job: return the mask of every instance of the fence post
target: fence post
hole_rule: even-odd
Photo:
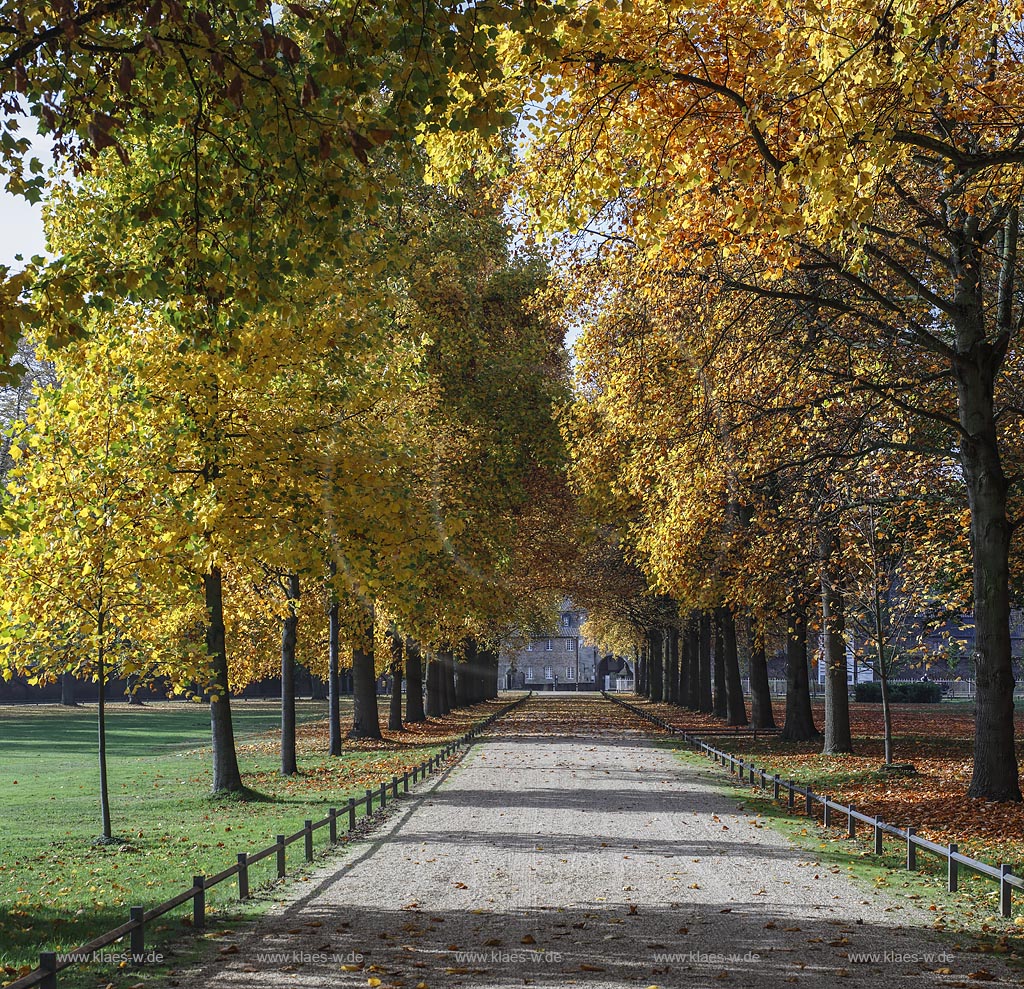
[[[337,841],[337,809],[332,806],[329,810],[329,840],[331,844],[335,844]]]
[[[397,799],[399,795],[398,787],[399,783],[397,776],[393,776],[391,781],[392,791],[392,798]]]
[[[788,809],[792,812],[795,808],[795,794],[796,790],[795,781],[791,779],[788,784]]]
[[[1012,910],[1012,888],[1007,879],[1007,877],[1011,870],[1008,864],[1004,863],[1000,865],[1000,908],[1002,917],[1010,917]]]
[[[780,777],[778,773],[775,773],[773,777],[773,799],[778,802],[780,795]]]
[[[409,773],[406,769],[403,774],[403,793],[409,793]]]
[[[379,801],[379,805],[382,809],[386,806],[387,792],[387,783],[383,781],[380,785]]]
[[[417,782],[418,766],[414,766],[412,772],[412,781],[414,785]]]
[[[805,787],[805,810],[806,816],[810,817],[813,816],[813,795],[809,785]]]
[[[353,830],[356,825],[356,803],[355,798],[350,797],[348,801],[348,830]]]
[[[881,855],[883,851],[883,833],[880,826],[880,819],[876,816],[874,819],[874,854]]]
[[[132,906],[129,911],[129,920],[138,924],[130,933],[130,951],[133,964],[139,964],[144,960],[145,951],[144,908],[140,906]]]
[[[276,854],[277,875],[280,880],[286,876],[286,851],[285,836],[281,834],[275,836]]]
[[[959,864],[954,857],[958,852],[958,845],[955,843],[950,843],[948,847],[948,891],[952,893],[958,891],[958,872]]]
[[[248,864],[247,853],[242,852],[237,853],[238,875],[238,892],[240,900],[247,900],[249,897]]]
[[[193,930],[205,930],[205,875],[197,875],[193,877],[193,887],[195,891],[193,898]]]
[[[823,805],[823,824],[826,828],[830,826],[830,806],[828,798],[825,797]]]
[[[313,861],[313,823],[311,819],[304,820],[305,857],[307,862]]]
[[[915,832],[913,828],[907,827],[907,842],[906,867],[908,871],[913,871],[917,869],[916,860],[916,846],[914,842],[914,836]]]
[[[848,820],[848,838],[853,839],[856,837],[856,821],[854,817],[853,808],[849,807],[847,810]]]
[[[749,769],[749,784],[754,786],[755,780],[755,769],[754,764],[750,764]],[[763,769],[762,772],[762,777],[763,775]]]
[[[56,989],[57,983],[56,979],[57,965],[57,959],[56,952],[48,951],[39,953],[39,969],[45,974],[39,984],[42,989]]]
[[[367,788],[365,795],[366,814],[369,815],[372,813],[373,798],[373,794],[371,790]]]

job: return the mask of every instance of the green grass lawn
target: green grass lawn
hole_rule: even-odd
[[[340,806],[376,782],[425,759],[469,724],[436,726],[432,734],[410,732],[406,741],[357,748],[350,742],[341,758],[326,756],[326,701],[298,703],[300,776],[289,780],[279,776],[275,730],[280,716],[276,701],[232,701],[241,770],[247,783],[262,799],[243,801],[210,797],[209,709],[183,703],[152,703],[140,708],[114,704],[108,715],[108,757],[113,830],[126,844],[101,846],[92,844],[100,829],[94,705],[68,710],[55,705],[0,707],[0,984],[12,978],[11,968],[36,964],[39,950],[67,950],[127,920],[129,905],[150,907],[191,885],[193,874],[212,874],[234,863],[238,852],[260,850],[273,842],[275,834],[299,831],[306,818],[321,819],[330,805]],[[234,910],[235,885],[229,881],[207,892],[208,911]],[[253,888],[275,876],[273,856],[250,869]],[[302,857],[302,842],[289,846],[289,862],[298,864]],[[180,920],[172,913],[164,926],[180,930]],[[316,833],[317,849],[327,841],[325,829]]]

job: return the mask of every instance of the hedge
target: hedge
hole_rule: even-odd
[[[890,683],[888,692],[890,701],[896,703],[939,703],[942,698],[942,688],[940,684],[928,681]],[[855,701],[881,703],[881,683],[876,680],[855,684]]]

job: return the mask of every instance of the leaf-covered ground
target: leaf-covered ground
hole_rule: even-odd
[[[239,851],[255,852],[273,843],[275,833],[295,833],[307,818],[323,819],[329,806],[337,806],[421,762],[506,702],[485,704],[398,733],[386,730],[386,698],[381,699],[383,742],[346,741],[342,757],[327,756],[326,702],[299,702],[300,775],[285,779],[278,774],[277,729],[280,708],[273,701],[233,701],[240,767],[245,781],[258,798],[244,801],[210,798],[209,711],[187,703],[155,703],[140,707],[113,705],[109,714],[108,742],[113,831],[125,844],[98,847],[92,842],[99,829],[94,705],[68,710],[55,705],[0,707],[0,798],[4,826],[0,830],[0,985],[20,967],[36,961],[38,950],[71,948],[127,920],[128,905],[153,906],[190,885],[193,874],[212,874],[232,864]],[[229,882],[207,892],[207,902],[214,913],[235,910],[233,883]],[[274,878],[273,856],[251,869],[253,887]],[[289,848],[289,861],[301,859],[301,843]],[[318,850],[326,842],[326,828],[315,836]],[[175,918],[156,928],[181,928]]]
[[[1019,875],[1024,866],[1024,804],[1002,804],[966,797],[971,774],[974,727],[973,705],[960,703],[933,705],[894,705],[894,762],[913,765],[914,773],[883,772],[882,718],[880,704],[851,703],[851,725],[854,738],[854,755],[822,755],[820,743],[783,743],[774,736],[727,728],[721,720],[666,704],[654,705],[642,698],[629,697],[630,702],[650,708],[668,722],[694,733],[716,738],[718,747],[740,756],[753,756],[757,764],[815,789],[867,814],[901,826],[912,826],[922,835],[943,843],[957,842],[963,852],[993,863],[1008,862]],[[1024,715],[1017,713],[1018,758],[1024,766]],[[779,727],[784,723],[784,702],[776,701],[774,714]],[[824,719],[823,704],[815,704],[815,722],[821,729]]]

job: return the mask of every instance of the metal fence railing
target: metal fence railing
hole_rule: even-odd
[[[363,806],[367,815],[373,812],[375,801],[378,808],[384,808],[389,800],[397,800],[400,793],[408,793],[410,785],[426,779],[460,749],[469,747],[482,730],[529,698],[527,694],[475,725],[470,730],[412,769],[381,783],[379,788],[367,789],[363,798],[349,798],[346,809],[330,808],[326,817],[318,821],[306,820],[302,829],[291,835],[277,835],[273,844],[256,853],[238,852],[235,864],[212,876],[194,875],[192,886],[160,904],[147,910],[140,906],[131,907],[127,922],[68,952],[40,952],[38,968],[7,984],[5,989],[57,989],[57,973],[76,964],[88,963],[95,953],[127,936],[130,940],[130,956],[136,964],[144,960],[147,924],[191,900],[193,930],[203,931],[206,923],[205,891],[237,876],[238,900],[249,900],[249,867],[271,856],[276,856],[277,876],[282,879],[286,874],[286,848],[301,840],[304,845],[304,862],[312,862],[314,857],[314,833],[324,827],[328,828],[328,843],[333,846],[338,840],[339,819],[346,822],[346,832],[356,828],[357,812]]]
[[[872,828],[874,854],[882,855],[884,835],[896,837],[905,844],[907,870],[917,870],[917,851],[927,852],[947,861],[947,887],[950,892],[957,891],[960,866],[994,880],[999,884],[1000,913],[1004,918],[1012,915],[1012,889],[1024,890],[1024,877],[1013,874],[1006,863],[995,866],[962,854],[957,843],[944,845],[917,835],[912,827],[901,828],[865,814],[815,792],[808,786],[801,787],[793,780],[783,780],[778,773],[769,775],[768,771],[754,763],[717,748],[672,724],[617,697],[604,693],[607,699],[628,709],[636,715],[681,738],[697,751],[708,756],[750,785],[772,790],[773,799],[779,801],[785,791],[788,810],[795,811],[798,796],[802,798],[806,816],[816,817],[816,804],[821,806],[824,827],[832,826],[835,815],[846,818],[848,837],[855,837],[858,822]]]
[[[974,679],[946,679],[930,678],[932,682],[937,683],[942,689],[944,699],[955,700],[973,700],[976,695],[976,683]],[[769,681],[769,689],[772,696],[785,697],[787,690],[787,679],[771,677]],[[825,690],[824,683],[811,676],[809,683],[810,694],[815,698],[823,698]],[[1017,681],[1013,696],[1018,699],[1024,698],[1024,679]],[[741,683],[745,694],[749,694],[750,687],[749,678],[743,676]],[[917,681],[904,678],[892,678],[889,684],[910,683]],[[851,697],[854,684],[850,684]],[[860,682],[873,682],[864,679]]]

